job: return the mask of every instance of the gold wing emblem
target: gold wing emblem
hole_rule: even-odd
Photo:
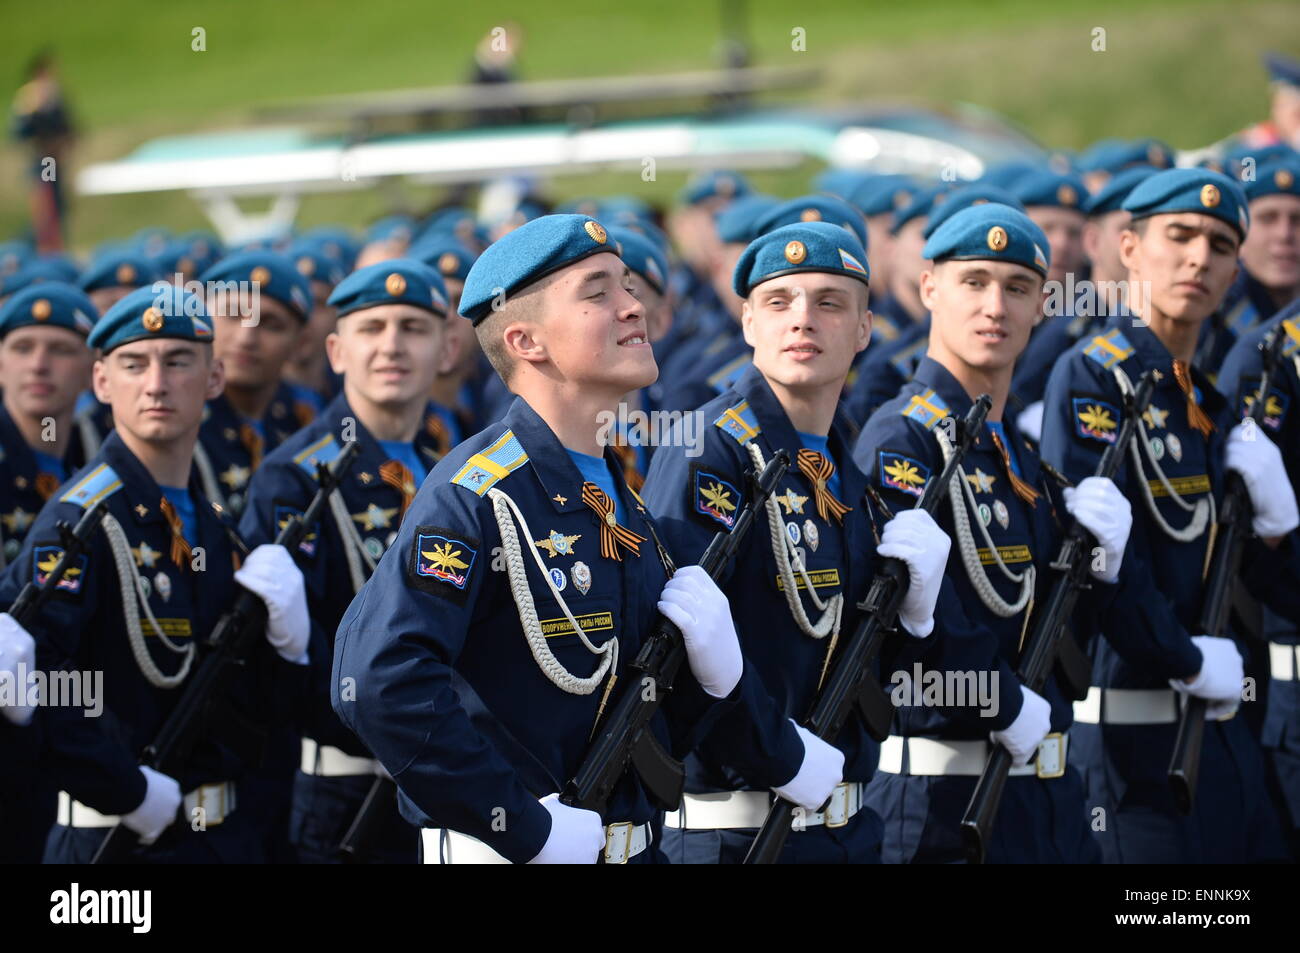
[[[921,486],[924,481],[917,467],[905,460],[897,460],[886,465],[885,472],[889,478],[897,484],[909,487]]]
[[[701,488],[701,494],[709,505],[724,512],[736,510],[735,504],[729,500],[729,491],[716,482]]]
[[[458,558],[463,551],[458,549],[453,551],[452,544],[448,543],[441,546],[435,545],[433,551],[421,551],[421,555],[432,563],[436,568],[450,570],[468,569],[468,564]]]
[[[1079,419],[1088,428],[1097,432],[1107,432],[1116,429],[1116,423],[1111,417],[1108,410],[1089,404],[1084,410],[1079,413]]]

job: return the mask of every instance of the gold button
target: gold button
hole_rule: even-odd
[[[816,487],[819,491],[826,489],[826,481],[823,479],[818,479],[816,482]]]

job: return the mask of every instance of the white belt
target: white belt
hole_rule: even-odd
[[[653,835],[648,824],[634,825],[630,822],[620,822],[607,825],[604,858],[606,864],[625,864],[629,859],[642,853],[653,842]],[[508,860],[479,839],[446,829],[446,864],[509,864]],[[423,848],[423,864],[441,864],[441,837],[444,829],[424,828],[421,832]]]
[[[1171,689],[1103,689],[1092,685],[1085,699],[1074,703],[1074,721],[1086,724],[1105,724],[1139,725],[1168,724],[1179,721],[1179,709],[1175,692]]]
[[[991,750],[991,743],[979,740],[957,741],[943,741],[919,737],[890,736],[882,744],[878,769],[885,773],[918,776],[978,776],[982,774]],[[1009,776],[1035,776],[1045,779],[1061,777],[1065,771],[1069,733],[1051,733],[1040,744],[1035,761],[1010,769]],[[903,767],[905,753],[907,757],[907,768]]]
[[[311,738],[302,738],[300,769],[305,774],[323,777],[371,775],[376,774],[377,760],[350,755],[335,747],[319,744]]]
[[[187,819],[194,819],[196,810],[203,809],[203,823],[207,826],[214,826],[223,822],[226,817],[232,813],[236,806],[235,785],[229,781],[199,786],[184,796],[184,814]],[[90,807],[72,799],[67,792],[60,791],[58,797],[58,823],[64,826],[76,828],[101,828],[114,827],[122,820],[119,816],[101,814]]]
[[[1300,680],[1300,646],[1276,643],[1269,643],[1270,671],[1273,679],[1283,681],[1291,681]]]
[[[665,827],[695,830],[754,829],[763,827],[773,801],[767,791],[734,791],[705,794],[684,794],[682,809],[665,814]],[[805,812],[791,821],[793,831],[815,826],[842,827],[862,808],[863,785],[859,782],[844,782],[835,787],[824,812]]]

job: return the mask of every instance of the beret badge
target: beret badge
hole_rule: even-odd
[[[607,235],[605,229],[598,223],[592,220],[590,220],[584,223],[584,228],[588,235],[596,242],[602,244],[606,243],[607,239]]]
[[[389,295],[396,297],[400,296],[405,292],[407,285],[405,278],[399,273],[395,272],[389,274],[385,281],[385,288]]]
[[[41,321],[48,319],[51,313],[51,305],[48,299],[41,298],[32,303],[31,313],[34,319]]]
[[[1001,251],[1007,247],[1008,243],[1008,236],[1006,231],[1000,226],[993,226],[987,233],[986,241],[989,248],[994,251]]]
[[[1207,208],[1213,208],[1219,205],[1221,199],[1219,190],[1214,184],[1205,184],[1200,191],[1200,200],[1202,205]]]
[[[784,256],[789,263],[797,265],[801,263],[805,260],[807,253],[805,245],[796,239],[788,242],[784,250]]]
[[[153,332],[161,330],[164,324],[164,319],[162,314],[153,307],[146,309],[142,316],[142,323],[146,330]]]

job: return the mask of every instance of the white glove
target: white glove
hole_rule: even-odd
[[[992,740],[1006,748],[1013,757],[1013,765],[1018,767],[1027,764],[1034,756],[1039,746],[1050,730],[1050,704],[1043,698],[1022,684],[1023,703],[1021,711],[1013,722],[1006,729],[990,732]]]
[[[140,770],[147,782],[146,794],[140,806],[122,817],[122,823],[140,836],[140,844],[151,845],[175,819],[183,799],[177,780],[145,766],[141,766]]]
[[[1244,674],[1243,661],[1235,643],[1231,639],[1207,636],[1194,636],[1191,640],[1200,651],[1203,659],[1201,669],[1197,676],[1189,682],[1171,679],[1170,684],[1175,690],[1215,702],[1232,702],[1232,707],[1227,709],[1222,705],[1218,706],[1219,715],[1226,714],[1227,710],[1234,710],[1241,697]]]
[[[1043,401],[1037,401],[1028,405],[1016,418],[1016,425],[1022,436],[1026,437],[1036,443],[1040,444],[1044,414],[1044,406]]]
[[[830,796],[835,787],[843,780],[844,753],[795,723],[795,727],[804,747],[803,760],[795,776],[785,784],[774,788],[776,794],[810,812],[816,811]]]
[[[553,793],[541,799],[539,803],[551,814],[552,824],[550,832],[542,849],[529,863],[534,864],[594,864],[606,845],[605,829],[599,814],[588,810],[571,807],[560,802],[558,793]]]
[[[1088,476],[1076,486],[1064,488],[1064,496],[1067,510],[1095,537],[1103,552],[1103,571],[1089,570],[1094,577],[1104,582],[1113,583],[1118,579],[1122,559],[1132,525],[1131,504],[1110,479]]]
[[[1246,484],[1254,511],[1252,527],[1260,537],[1284,536],[1300,525],[1296,499],[1279,449],[1254,423],[1237,425],[1229,432],[1226,448],[1226,466],[1240,474]]]
[[[266,639],[287,662],[306,664],[310,629],[303,576],[284,546],[270,544],[256,546],[233,576],[238,583],[261,598],[268,608]]]
[[[927,512],[912,509],[900,512],[884,526],[877,551],[880,555],[900,559],[906,563],[909,571],[909,585],[900,610],[899,618],[906,632],[918,638],[926,638],[934,628],[933,615],[951,545],[950,539]]]
[[[27,703],[27,676],[35,667],[35,642],[31,635],[8,613],[0,613],[0,683],[7,681],[11,684],[6,690],[0,692],[0,713],[13,724],[21,726],[29,724],[35,709]],[[5,704],[9,697],[13,699],[12,704]]]
[[[657,604],[659,610],[682,631],[691,671],[707,693],[716,698],[725,698],[739,682],[743,668],[743,659],[727,599],[704,569],[696,564],[678,569],[665,586]]]

